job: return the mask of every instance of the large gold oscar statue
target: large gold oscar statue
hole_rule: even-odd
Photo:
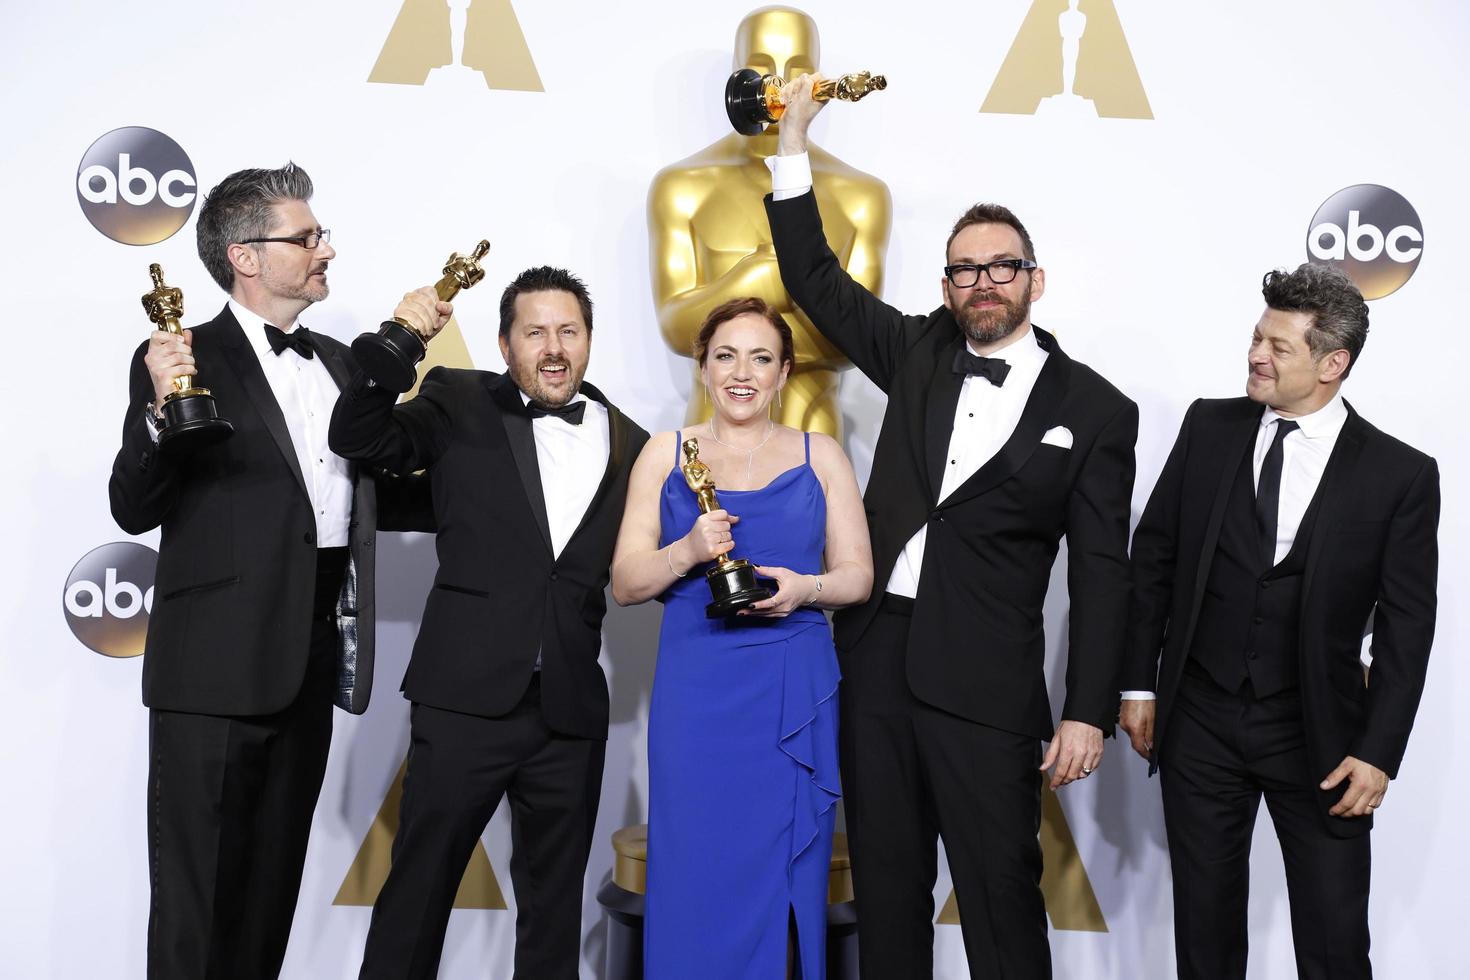
[[[776,421],[795,427],[840,436],[841,418],[836,396],[840,371],[848,363],[793,304],[782,285],[763,204],[771,179],[763,158],[776,153],[779,126],[773,125],[752,138],[733,133],[659,172],[650,188],[648,206],[653,289],[660,330],[667,344],[678,354],[691,357],[693,341],[705,316],[718,305],[735,297],[758,296],[782,310],[795,332],[796,364],[783,391]],[[830,245],[849,273],[876,295],[881,292],[882,265],[891,225],[891,199],[887,187],[878,179],[849,166],[813,145],[810,154],[816,194]],[[808,15],[790,7],[756,9],[742,20],[736,32],[734,65],[789,79],[818,70],[819,44],[816,24]],[[708,419],[712,408],[696,373],[685,421],[692,423]],[[725,125],[717,92],[704,99],[712,121]]]

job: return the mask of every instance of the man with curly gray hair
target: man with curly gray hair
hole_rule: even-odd
[[[349,347],[302,324],[300,316],[328,295],[327,269],[337,254],[309,206],[313,183],[302,167],[237,170],[209,192],[198,215],[199,258],[228,298],[217,315],[178,335],[157,329],[133,355],[122,439],[109,486],[113,518],[130,535],[161,529],[156,581],[142,672],[143,701],[150,710],[148,816],[149,899],[148,977],[277,977],[287,947],[314,810],[325,772],[335,705],[358,715],[367,708],[374,666],[374,537],[378,527],[431,528],[426,496],[420,516],[408,484],[335,455],[328,446],[327,424],[340,390],[357,372]],[[206,381],[233,434],[186,457],[162,443],[160,408],[180,377],[196,374]]]
[[[1245,398],[1198,400],[1191,406],[1132,540],[1133,583],[1120,721],[1135,750],[1159,771],[1173,877],[1177,963],[1180,978],[1243,978],[1246,972],[1249,853],[1259,803],[1264,796],[1282,846],[1298,972],[1303,978],[1369,978],[1369,830],[1401,763],[1422,690],[1435,626],[1439,489],[1436,460],[1375,429],[1344,400],[1339,389],[1360,355],[1368,332],[1368,309],[1352,280],[1333,267],[1305,264],[1292,271],[1270,271],[1262,282],[1266,308],[1252,334]],[[1371,668],[1361,663],[1362,637],[1371,630]]]

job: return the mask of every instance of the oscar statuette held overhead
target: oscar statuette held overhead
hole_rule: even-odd
[[[732,127],[741,135],[752,136],[761,133],[767,125],[778,122],[786,109],[779,93],[786,83],[780,76],[772,74],[763,75],[750,67],[737,69],[728,79],[725,91],[726,112]],[[887,88],[886,77],[864,71],[814,83],[812,95],[816,101],[823,102],[833,100],[856,102],[873,92]]]
[[[396,317],[383,323],[378,332],[360,334],[350,346],[359,364],[373,382],[395,393],[407,392],[417,379],[416,368],[427,352],[426,341],[406,322]],[[443,269],[443,276],[434,286],[439,301],[450,302],[461,290],[471,288],[482,280],[485,274],[480,262],[490,249],[488,240],[481,240],[471,254],[453,253]]]

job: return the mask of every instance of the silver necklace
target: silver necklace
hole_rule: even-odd
[[[732,446],[718,437],[714,418],[710,419],[711,438],[720,445],[734,452],[743,452],[747,454],[747,468],[746,489],[751,489],[753,459],[754,453],[764,446],[774,433],[774,420],[768,420],[768,428],[765,437],[755,446],[748,450]]]

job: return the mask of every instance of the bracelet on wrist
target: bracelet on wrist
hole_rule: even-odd
[[[674,545],[672,543],[666,550],[666,557],[669,569],[677,578],[682,578],[686,576],[689,571],[680,572],[675,569],[672,560],[672,553]]]

